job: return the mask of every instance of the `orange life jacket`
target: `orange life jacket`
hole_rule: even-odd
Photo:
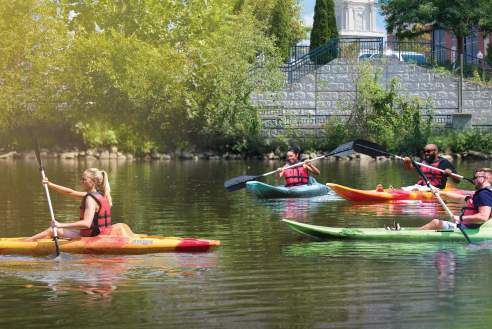
[[[110,206],[108,201],[106,197],[97,192],[96,193],[90,192],[83,197],[80,208],[80,217],[81,221],[84,218],[86,198],[90,196],[98,203],[99,209],[94,215],[92,223],[90,229],[84,229],[80,230],[81,236],[86,237],[96,236],[102,233],[109,231],[111,226],[111,215]]]
[[[285,179],[286,183],[285,187],[289,187],[308,184],[309,180],[309,174],[307,170],[301,164],[300,166],[292,168],[286,169],[285,168],[284,173],[283,175]]]

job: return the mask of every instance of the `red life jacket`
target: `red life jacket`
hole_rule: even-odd
[[[103,196],[97,192],[96,193],[88,192],[82,200],[80,208],[80,217],[81,221],[84,218],[86,198],[89,196],[93,198],[97,202],[99,209],[94,215],[92,223],[90,229],[84,229],[80,230],[81,236],[86,237],[96,236],[102,233],[105,233],[110,230],[111,224],[111,215],[110,206],[107,198]]]
[[[307,170],[301,164],[300,166],[292,168],[286,169],[285,168],[284,173],[283,175],[285,179],[286,183],[285,187],[289,187],[308,184],[309,180],[309,174]]]
[[[471,196],[467,196],[465,200],[466,200],[466,206],[462,208],[462,212],[460,213],[464,216],[465,215],[472,215],[478,213],[479,211],[478,207],[474,204],[476,204],[476,198],[478,198],[478,194],[482,191],[484,190],[490,192],[488,193],[492,193],[492,190],[488,188],[483,188],[478,190]]]
[[[466,205],[461,210],[461,216],[469,215],[473,215],[479,213],[478,205],[477,207],[476,205],[476,198],[478,198],[478,194],[482,191],[485,190],[489,192],[490,193],[492,193],[492,191],[488,188],[484,188],[477,190],[472,196],[468,196],[464,199],[466,200]],[[466,224],[465,227],[468,228],[476,228],[480,227],[481,224],[476,223],[478,224]]]
[[[440,188],[445,188],[445,180],[444,183],[443,185],[443,179],[447,178],[440,171],[426,167],[422,166],[421,165],[420,169],[422,172],[427,178],[432,186]],[[442,160],[444,160],[442,158],[438,158],[437,160],[431,163],[426,162],[424,159],[423,163],[437,168]],[[426,185],[425,181],[421,178],[417,183],[419,185]]]

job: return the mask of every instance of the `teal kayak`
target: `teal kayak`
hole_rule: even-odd
[[[320,196],[329,194],[330,190],[326,185],[318,183],[314,178],[310,177],[310,183],[306,185],[302,185],[293,187],[278,186],[274,186],[257,181],[251,181],[246,183],[246,189],[252,193],[259,198],[304,198]]]
[[[320,240],[338,239],[375,241],[388,242],[428,242],[451,241],[457,241],[461,242],[466,241],[462,233],[457,229],[456,231],[448,230],[441,230],[437,231],[431,230],[419,230],[416,228],[403,228],[398,231],[388,230],[384,228],[343,228],[329,227],[307,224],[284,219],[282,221],[286,223],[291,229],[301,234]],[[465,229],[472,242],[488,240],[492,240],[492,221],[489,221],[477,229]]]

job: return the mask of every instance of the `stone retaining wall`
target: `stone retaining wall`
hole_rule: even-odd
[[[336,59],[328,64],[320,67],[313,73],[305,75],[296,83],[286,84],[284,88],[276,92],[252,94],[251,99],[254,105],[261,109],[260,114],[265,125],[264,135],[272,136],[285,133],[286,126],[298,131],[304,135],[320,135],[325,122],[330,118],[336,116],[343,117],[349,114],[341,112],[341,108],[354,102],[356,95],[356,81],[358,77],[358,63],[344,59]],[[370,62],[374,67],[382,70],[380,83],[387,87],[392,78],[399,77],[399,87],[402,93],[424,99],[431,98],[434,105],[434,119],[436,124],[448,128],[459,128],[472,126],[487,130],[492,130],[492,89],[483,87],[477,84],[466,81],[463,84],[462,108],[460,109],[459,80],[447,73],[437,73],[430,69],[404,62],[386,61]]]

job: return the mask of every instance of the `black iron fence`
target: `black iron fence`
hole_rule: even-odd
[[[467,78],[473,78],[479,81],[492,81],[492,68],[484,59],[466,54],[460,55],[456,50],[437,45],[430,42],[414,41],[384,41],[383,39],[342,38],[333,39],[309,52],[309,46],[296,46],[291,49],[289,60],[281,69],[287,74],[289,84],[295,82],[308,73],[313,73],[318,66],[326,64],[335,59],[342,59],[358,61],[382,61],[380,60],[412,63],[427,67],[438,67],[457,75],[462,75]]]

